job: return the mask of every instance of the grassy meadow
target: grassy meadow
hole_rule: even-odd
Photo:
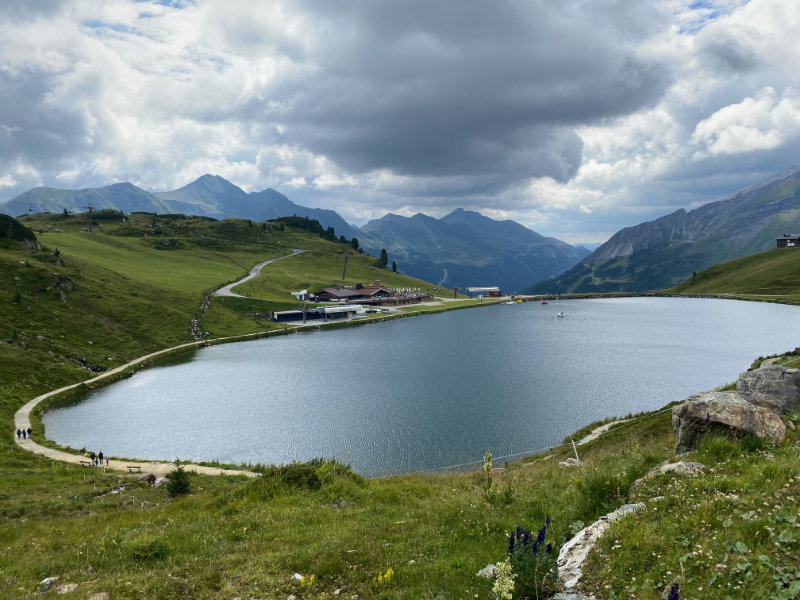
[[[153,487],[134,476],[56,463],[20,450],[12,441],[13,412],[29,399],[58,386],[89,379],[92,369],[110,368],[147,353],[191,340],[190,318],[197,316],[210,337],[265,331],[281,327],[249,315],[287,305],[287,292],[340,281],[346,246],[281,223],[220,222],[175,216],[101,214],[89,235],[86,216],[36,215],[22,220],[37,233],[40,249],[0,238],[0,417],[9,434],[0,438],[0,598],[57,597],[59,586],[78,585],[67,597],[86,599],[105,592],[108,598],[373,598],[443,599],[494,598],[491,580],[476,577],[477,570],[506,558],[510,532],[518,526],[535,531],[550,517],[546,538],[556,551],[577,529],[629,501],[646,501],[646,508],[613,524],[590,557],[583,579],[596,597],[656,600],[676,581],[682,598],[760,598],[782,600],[800,597],[799,561],[800,415],[787,414],[788,438],[777,448],[751,438],[708,437],[700,448],[682,459],[706,463],[706,473],[695,477],[657,476],[630,492],[630,485],[654,466],[675,456],[669,409],[635,416],[579,449],[582,467],[560,468],[558,462],[574,454],[571,444],[508,465],[496,464],[489,481],[486,473],[411,475],[367,480],[343,466],[325,461],[264,468],[261,478],[192,476],[189,495],[171,498],[165,486]],[[430,285],[376,268],[374,260],[349,249],[346,283],[382,281],[385,285],[429,289]],[[304,248],[307,253],[269,265],[258,279],[236,290],[249,298],[212,298],[207,313],[199,309],[208,290],[241,277],[253,264],[288,253],[287,248]],[[59,576],[58,584],[41,585],[45,577]],[[515,598],[536,596],[517,587]]]
[[[685,282],[669,290],[673,292],[700,295],[709,294],[724,295],[740,299],[778,302],[794,304],[800,303],[800,248],[778,248],[722,263],[696,274]]]

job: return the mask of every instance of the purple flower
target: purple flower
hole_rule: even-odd
[[[546,530],[546,526],[545,526],[538,531],[537,539],[537,542],[541,544],[545,541]]]
[[[546,516],[545,523],[546,526],[550,526],[549,525],[551,521],[551,520],[549,516]]]
[[[515,537],[513,533],[510,536],[509,541],[509,545],[508,549],[509,553],[513,553],[515,545]]]
[[[546,552],[549,554],[551,554],[553,549],[552,548],[552,544],[550,543],[548,543],[546,548]]]
[[[667,600],[679,600],[679,584],[677,583],[673,583],[670,589],[670,592],[668,596],[667,595]]]

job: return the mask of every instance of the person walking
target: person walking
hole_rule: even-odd
[[[21,434],[22,434],[21,430],[18,428],[17,427],[16,434],[18,439],[21,438]]]
[[[23,428],[22,432],[22,436],[24,440],[26,437],[26,432]]]
[[[31,438],[32,430],[30,426],[29,428],[28,426],[27,431],[28,438]]]

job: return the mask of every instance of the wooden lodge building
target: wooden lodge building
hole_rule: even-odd
[[[292,293],[297,299],[317,303],[333,303],[328,306],[322,306],[301,310],[281,311],[273,314],[273,319],[280,322],[293,321],[303,321],[311,319],[319,319],[326,320],[340,318],[348,318],[369,312],[376,312],[379,307],[399,306],[418,303],[432,299],[433,293],[423,292],[417,288],[392,289],[380,285],[380,281],[376,281],[373,285],[340,286],[330,287],[310,294],[305,291]]]
[[[343,286],[329,287],[309,295],[309,299],[314,302],[344,302],[366,306],[398,306],[418,303],[429,300],[433,297],[432,293],[421,291],[417,288],[392,289],[382,286],[378,280],[375,284],[369,285],[357,284],[353,286]]]
[[[790,234],[784,233],[783,236],[777,238],[777,248],[796,247],[800,247],[800,234]]]

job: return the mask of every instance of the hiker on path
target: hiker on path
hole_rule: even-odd
[[[95,459],[96,454],[92,451],[90,454],[90,459],[92,464],[96,464]]]
[[[103,460],[103,454],[101,450],[98,454],[98,456],[100,464],[102,464]]]
[[[31,438],[32,434],[32,430],[31,427],[28,427],[27,430],[27,434],[28,438]]]
[[[22,433],[20,429],[19,428],[16,430],[16,434],[18,439],[21,438],[21,433]]]
[[[26,437],[26,432],[23,428],[22,432],[22,436],[24,440]]]

